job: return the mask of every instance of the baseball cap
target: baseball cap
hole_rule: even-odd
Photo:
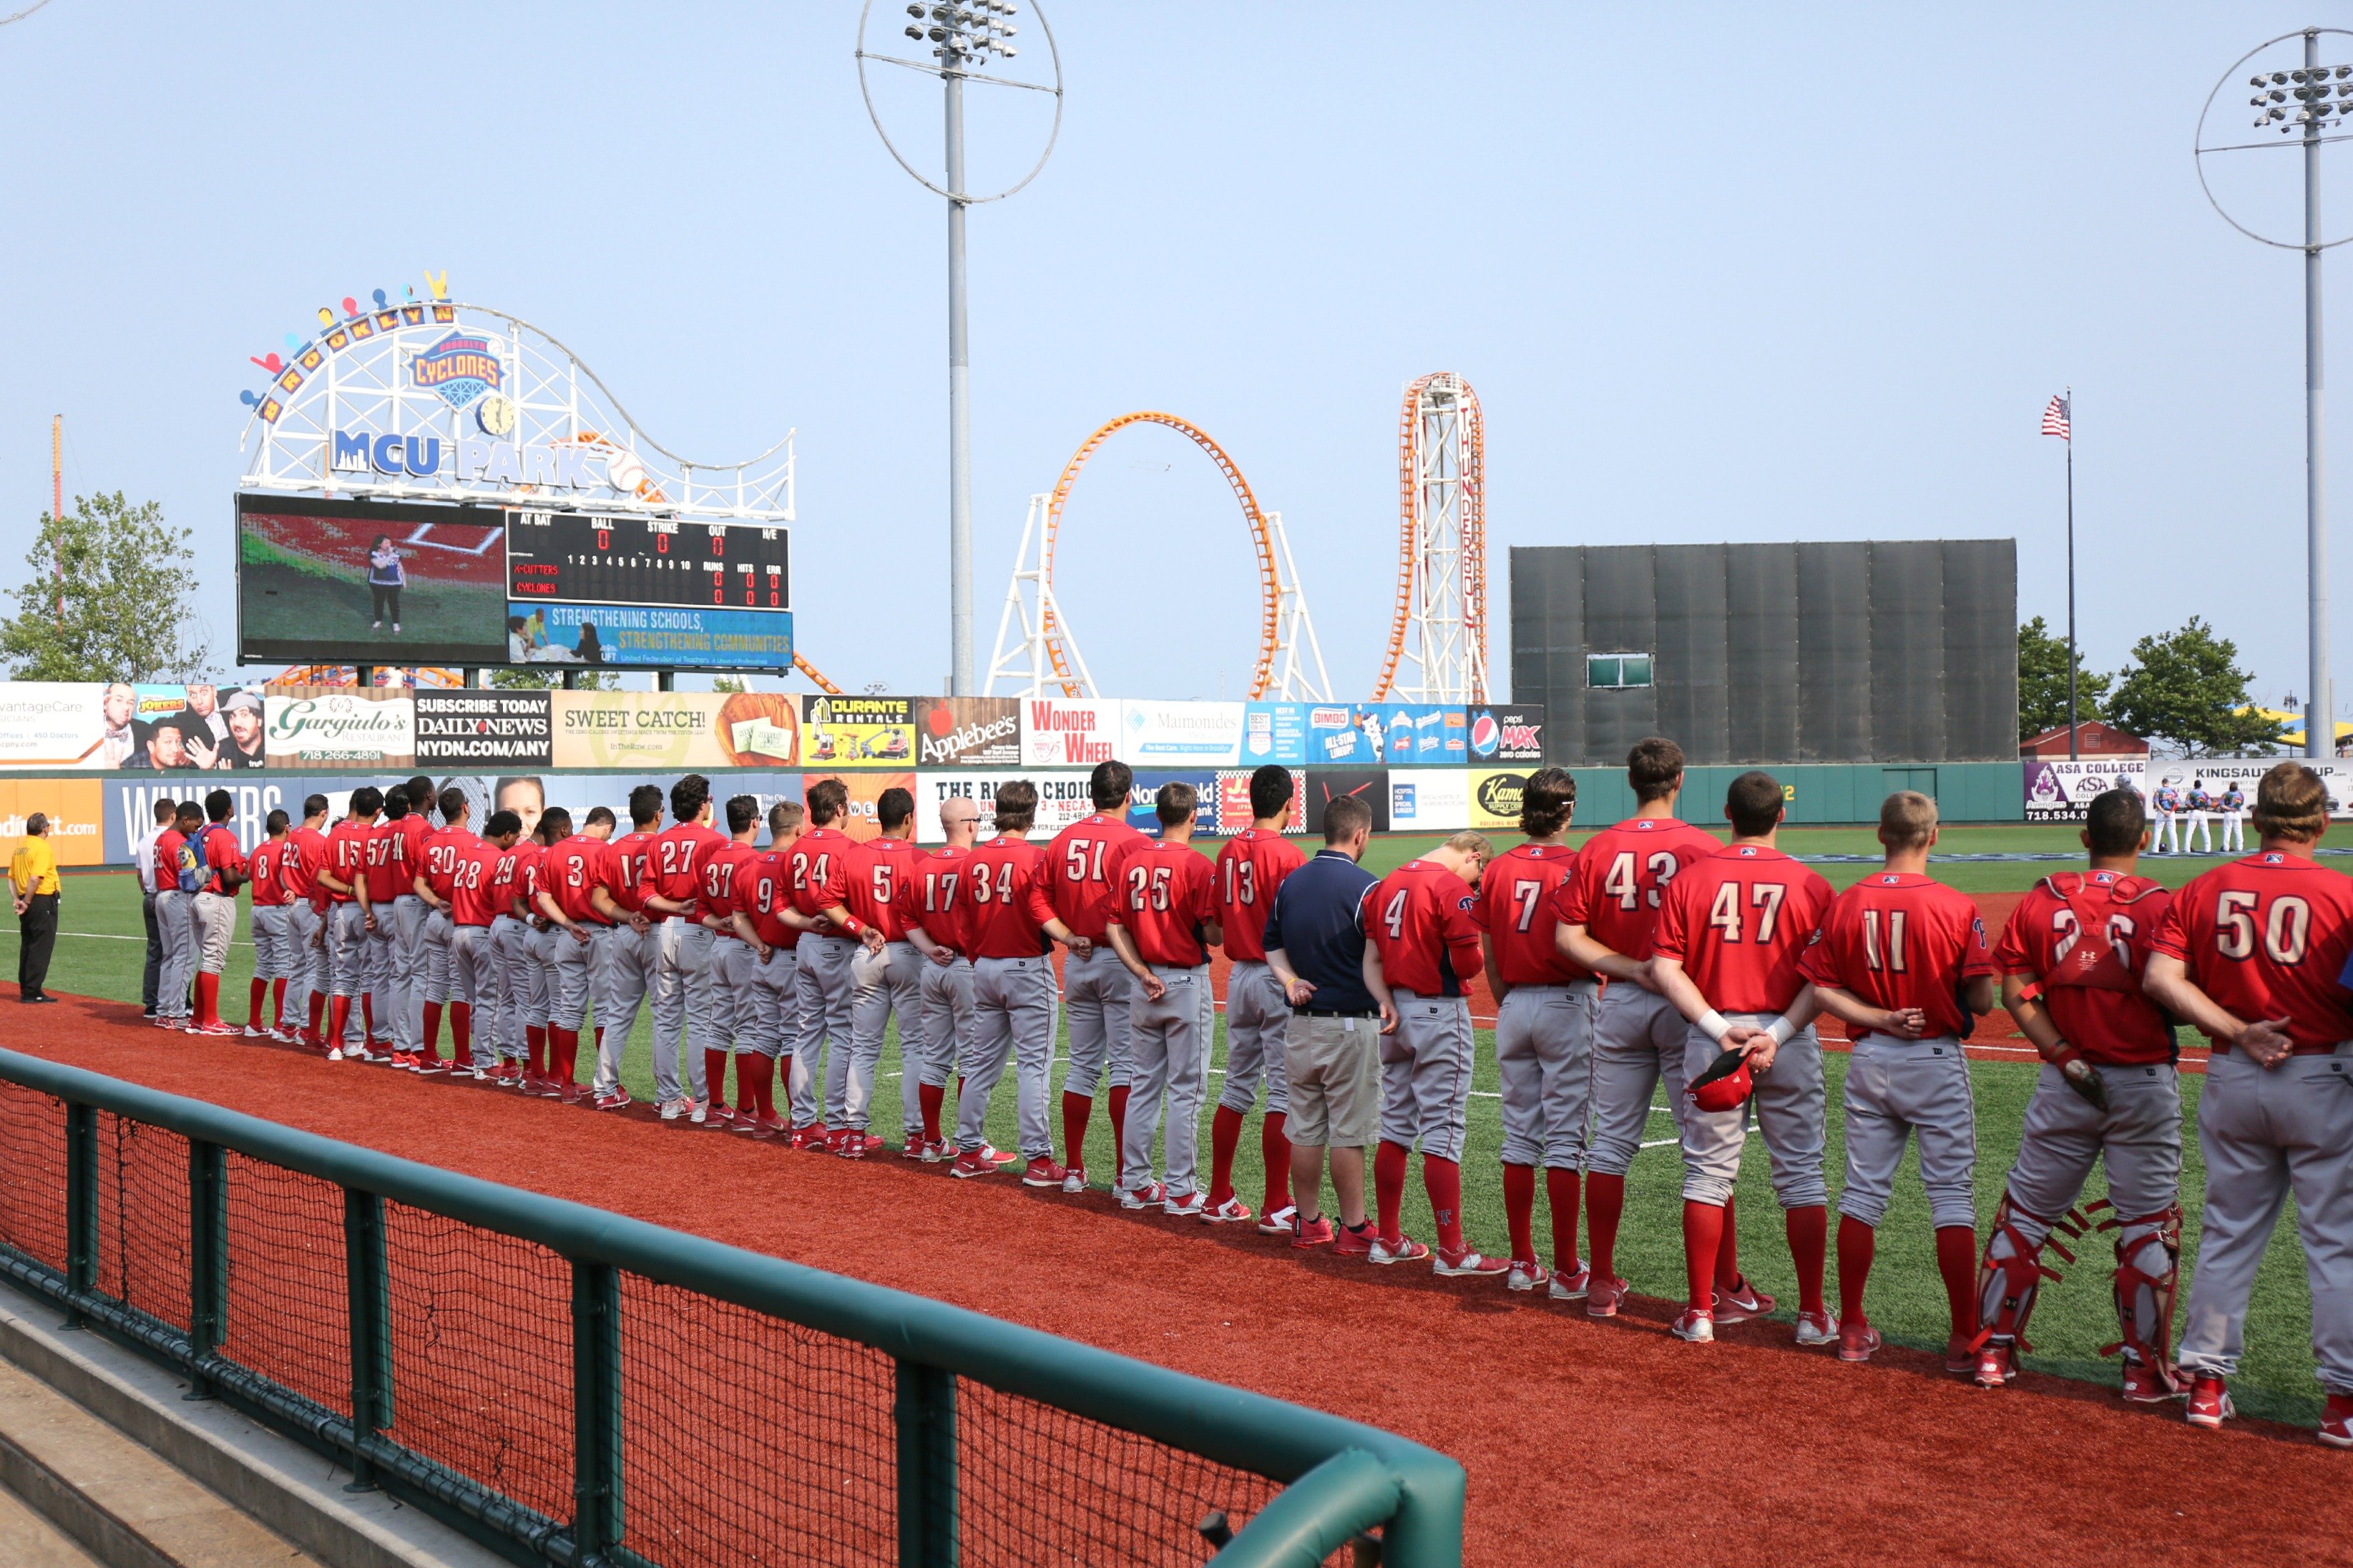
[[[229,698],[222,706],[225,711],[243,709],[259,712],[264,711],[264,702],[259,695],[248,690],[240,690]]]
[[[1686,1095],[1697,1109],[1707,1113],[1737,1110],[1751,1095],[1754,1085],[1746,1057],[1736,1049],[1724,1050],[1703,1074],[1688,1086]]]

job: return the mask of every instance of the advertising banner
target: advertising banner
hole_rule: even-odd
[[[1163,828],[1156,813],[1156,793],[1164,784],[1179,782],[1192,785],[1197,795],[1196,835],[1203,837],[1232,832],[1248,826],[1247,805],[1243,818],[1229,826],[1220,825],[1220,773],[1215,770],[1160,770],[1136,771],[1132,783],[1126,818],[1130,826],[1150,837],[1160,837]],[[1242,793],[1246,803],[1248,786],[1245,783]]]
[[[0,769],[52,769],[209,771],[262,767],[264,763],[264,702],[260,692],[208,684],[173,684],[0,682]]]
[[[1302,767],[1308,760],[1308,724],[1310,706],[1301,702],[1253,702],[1246,704],[1240,761],[1247,765],[1276,764]]]
[[[416,758],[414,704],[408,690],[295,686],[270,689],[266,699],[266,740],[269,766],[296,771],[331,769],[379,772],[413,767]]]
[[[1121,704],[1115,700],[1039,697],[1020,699],[1020,764],[1029,767],[1089,766],[1118,756],[1122,742]]]
[[[1240,761],[1245,704],[1239,702],[1188,701],[1181,702],[1124,700],[1119,757],[1135,768],[1230,767]]]
[[[1471,826],[1470,773],[1461,768],[1414,768],[1388,772],[1389,828],[1394,831],[1453,833]]]
[[[1545,760],[1544,742],[1546,711],[1543,704],[1473,706],[1468,710],[1469,758],[1474,764],[1525,763],[1540,766]]]
[[[557,769],[621,767],[678,772],[732,767],[789,767],[798,760],[798,699],[787,693],[703,693],[554,690],[549,693],[554,721],[553,753]]]
[[[1320,835],[1324,825],[1324,807],[1328,802],[1342,795],[1358,795],[1373,812],[1372,830],[1377,833],[1388,830],[1388,771],[1378,768],[1309,768],[1306,773],[1304,831]]]
[[[982,841],[993,837],[994,794],[1000,784],[1025,778],[1037,788],[1039,799],[1032,841],[1042,841],[1092,811],[1086,770],[1008,770],[953,769],[917,773],[915,784],[917,834],[920,842],[934,844],[945,842],[939,822],[940,804],[954,797],[972,800],[980,807]]]
[[[1019,700],[1008,698],[963,697],[917,699],[914,705],[917,750],[916,765],[923,769],[949,766],[1014,767],[1021,763]]]
[[[879,837],[878,801],[883,791],[895,787],[916,792],[918,776],[913,772],[869,771],[837,773],[809,772],[803,775],[804,800],[807,788],[826,778],[839,779],[849,792],[845,817],[836,825],[850,838],[862,842]]]
[[[1530,770],[1476,769],[1469,772],[1470,826],[1482,831],[1517,830],[1522,809],[1522,795]]]
[[[845,767],[888,763],[911,764],[915,759],[914,699],[869,696],[818,695],[802,697],[803,763]]]
[[[2144,776],[2147,759],[2141,756],[2123,756],[2076,761],[2031,759],[2023,761],[2025,819],[2030,822],[2081,822],[2086,819],[2090,801],[2098,795],[2121,784],[2140,790],[2146,802],[2148,791]]]
[[[1382,759],[1390,766],[1461,765],[1468,761],[1468,721],[1464,708],[1428,703],[1387,702],[1371,706],[1366,711]]]
[[[105,860],[104,788],[99,780],[58,779],[0,780],[0,860],[12,855],[26,838],[26,821],[37,812],[47,816],[47,839],[55,862],[61,867],[99,865]]]
[[[318,793],[330,795],[332,817],[340,817],[348,808],[349,792],[369,780],[352,776],[282,774],[250,774],[239,781],[203,781],[202,793],[191,787],[196,781],[116,779],[101,785],[102,852],[105,864],[127,864],[133,858],[132,848],[153,826],[153,808],[158,800],[184,801],[216,787],[227,788],[232,797],[233,810],[227,821],[248,854],[264,837],[268,813],[283,808],[295,826],[301,823],[301,805],[308,794]]]
[[[553,766],[553,719],[549,690],[417,690],[414,694],[417,762],[423,767],[448,764],[546,769]]]
[[[1370,708],[1346,704],[1312,704],[1305,710],[1305,761],[1308,766],[1377,766],[1383,759],[1380,732]]]
[[[1223,771],[1218,774],[1217,833],[1227,837],[1250,826],[1255,819],[1250,798],[1251,768]],[[1283,829],[1286,834],[1303,834],[1306,829],[1307,775],[1303,769],[1292,769],[1291,773],[1293,786],[1288,820]]]
[[[565,604],[538,602],[508,604],[509,663],[698,668],[789,670],[793,666],[793,616],[790,611],[747,610],[712,607]]]

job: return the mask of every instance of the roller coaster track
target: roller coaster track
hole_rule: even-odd
[[[1486,697],[1487,597],[1484,527],[1483,423],[1477,396],[1466,380],[1453,373],[1432,373],[1412,382],[1404,394],[1399,426],[1400,573],[1388,643],[1372,697],[1378,701],[1395,694],[1426,701],[1483,701]],[[1400,663],[1413,665],[1416,679],[1399,684]]]

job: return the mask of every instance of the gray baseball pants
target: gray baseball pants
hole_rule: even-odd
[[[2199,1111],[2199,1137],[2207,1172],[2202,1228],[2179,1352],[2180,1364],[2189,1371],[2226,1378],[2235,1372],[2242,1352],[2245,1315],[2256,1271],[2287,1195],[2294,1194],[2308,1277],[2318,1381],[2331,1394],[2353,1394],[2353,1041],[2327,1055],[2295,1056],[2267,1070],[2239,1051],[2218,1052],[2211,1058]]]
[[[1268,1114],[1287,1114],[1288,1083],[1284,1062],[1284,1046],[1293,1012],[1280,983],[1262,961],[1238,961],[1229,971],[1226,1005],[1227,1068],[1219,1105],[1243,1114],[1254,1108],[1261,1079],[1266,1085]]]
[[[156,1012],[159,1018],[179,1021],[190,1016],[189,991],[197,964],[197,945],[192,896],[172,889],[155,894],[154,903],[158,932],[164,952],[159,969]]]
[[[973,1013],[974,969],[970,959],[958,955],[945,964],[926,961],[922,972],[923,1026],[920,1037],[923,1052],[920,1067],[920,1084],[935,1088],[946,1086],[951,1075],[970,1061]],[[902,1074],[902,1078],[914,1078],[916,1074]]]
[[[1151,1183],[1152,1152],[1164,1097],[1166,1102],[1166,1187],[1167,1197],[1181,1199],[1198,1191],[1198,1137],[1211,1039],[1203,1026],[1202,997],[1210,991],[1208,966],[1184,967],[1155,964],[1151,971],[1166,984],[1165,995],[1154,1001],[1137,985],[1128,1004],[1132,1077],[1120,1153],[1119,1185],[1130,1192]]]
[[[1044,957],[982,958],[974,962],[971,1053],[964,1064],[965,1078],[958,1106],[956,1136],[960,1152],[974,1152],[984,1146],[989,1098],[1009,1058],[1015,1061],[1020,1152],[1025,1160],[1051,1157],[1053,1134],[1047,1110],[1049,1079],[1058,1027],[1059,997],[1050,959]]]
[[[251,930],[255,950],[254,978],[267,981],[288,980],[290,984],[297,971],[297,957],[294,947],[293,905],[255,905],[251,913]]]
[[[797,1033],[794,1042],[795,1064],[791,1081],[792,1121],[797,1128],[822,1121],[829,1127],[846,1125],[852,1068],[855,984],[853,963],[862,947],[856,940],[807,932],[797,946],[799,958],[796,986]],[[860,1094],[859,1113],[862,1120],[871,1087],[871,1072]]]
[[[389,958],[394,1006],[391,1026],[396,1049],[413,1053],[421,1049],[424,954],[424,929],[430,908],[414,892],[403,892],[393,902],[393,949]]]
[[[702,1103],[708,1099],[703,1061],[699,1047],[700,1026],[689,1026],[690,1011],[699,1012],[708,1004],[701,971],[708,956],[708,931],[681,917],[659,921],[651,931],[657,955],[651,1006],[653,1041],[652,1055],[657,1102],[669,1103],[688,1098]],[[681,1056],[685,1056],[682,1083]]]
[[[585,943],[559,926],[546,933],[553,951],[554,993],[551,1001],[550,1022],[558,1027],[577,1032],[592,1015],[601,1020],[605,1013],[602,992],[607,953],[613,935],[612,928],[584,921],[578,927],[589,938]]]
[[[1107,1070],[1111,1088],[1130,1086],[1132,1079],[1132,1026],[1133,977],[1106,942],[1098,942],[1085,957],[1065,953],[1062,973],[1062,1004],[1068,1025],[1070,1056],[1063,1080],[1063,1093],[1092,1098],[1100,1092]]]
[[[1916,1134],[1920,1171],[1935,1227],[1975,1226],[1975,1110],[1968,1068],[1960,1043],[1951,1037],[1903,1040],[1871,1033],[1853,1043],[1843,1094],[1846,1168],[1838,1209],[1842,1215],[1876,1227],[1884,1215],[1907,1142]]]
[[[1721,1207],[1734,1194],[1751,1116],[1763,1136],[1777,1198],[1784,1209],[1826,1205],[1826,1093],[1819,1037],[1810,1025],[1779,1047],[1771,1070],[1758,1077],[1752,1098],[1735,1111],[1703,1112],[1684,1101],[1681,1137],[1685,1168],[1683,1198]],[[1723,1049],[1703,1031],[1687,1025],[1683,1082],[1701,1076]],[[1726,1014],[1729,1023],[1766,1028],[1778,1014]]]
[[[1591,1088],[1592,1130],[1588,1168],[1590,1173],[1624,1176],[1650,1131],[1654,1097],[1663,1085],[1672,1131],[1681,1137],[1688,1107],[1683,1094],[1689,1024],[1665,998],[1630,982],[1613,980],[1598,992],[1593,1004]]]
[[[1512,986],[1497,1009],[1496,1045],[1504,1140],[1501,1156],[1503,1163],[1578,1171],[1585,1158],[1592,1075],[1594,985],[1589,980],[1567,984]]]
[[[448,1000],[468,1005],[472,1011],[470,1047],[470,1067],[484,1071],[495,1065],[500,991],[499,966],[491,926],[453,926],[448,945]]]
[[[887,1026],[895,1016],[900,1044],[902,1128],[920,1131],[919,1068],[923,1059],[922,973],[929,962],[910,942],[888,942],[880,956],[860,955],[852,963],[855,983],[852,1011],[852,1089],[861,1070],[869,1096],[883,1048]],[[852,1125],[863,1130],[868,1121],[867,1100],[861,1099],[854,1109],[849,1109]]]
[[[2007,1181],[2012,1225],[2031,1246],[2044,1241],[2056,1219],[2073,1208],[2094,1163],[2105,1159],[2108,1196],[2118,1218],[2127,1220],[2161,1214],[2178,1203],[2182,1145],[2180,1100],[2176,1069],[2169,1065],[2092,1065],[2105,1087],[2110,1109],[2104,1114],[2068,1086],[2059,1068],[2044,1063],[2025,1114],[2019,1154]]]
[[[1422,1154],[1460,1163],[1467,1128],[1467,1104],[1472,1085],[1473,1037],[1467,998],[1422,995],[1407,989],[1392,988],[1399,1025],[1394,1033],[1381,1037],[1382,1097],[1381,1140],[1411,1150],[1419,1143]]]

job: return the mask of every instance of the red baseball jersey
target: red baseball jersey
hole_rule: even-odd
[[[1590,978],[1590,972],[1560,953],[1556,937],[1561,917],[1558,910],[1579,862],[1577,852],[1564,846],[1523,844],[1490,860],[1482,877],[1474,916],[1486,932],[1501,978],[1508,985],[1560,984]]]
[[[542,886],[540,876],[547,847],[534,838],[518,841],[513,851],[513,862],[511,875],[513,896],[522,902],[526,918],[542,917],[536,896]]]
[[[726,836],[700,822],[676,824],[657,836],[642,868],[638,897],[655,896],[687,906],[691,915],[701,889],[703,861],[712,851],[728,841]],[[647,911],[657,920],[670,919],[669,914]]]
[[[914,880],[923,854],[909,839],[879,837],[855,846],[850,855],[848,907],[857,918],[881,930],[888,942],[903,942],[907,929],[917,922],[913,902]]]
[[[494,914],[512,916],[513,902],[522,893],[521,880],[522,840],[498,853],[489,886],[489,895]]]
[[[2340,982],[2353,944],[2353,879],[2304,857],[2279,851],[2263,851],[2206,872],[2178,891],[2158,928],[2153,950],[2184,961],[2190,978],[2218,1005],[2243,1021],[2287,1018],[2294,1047],[2300,1053],[2327,1051],[2353,1037],[2353,997]]]
[[[329,899],[324,889],[317,884],[317,871],[326,861],[327,836],[305,827],[295,827],[290,831],[287,841],[294,850],[281,864],[280,873],[281,879],[297,898],[310,898],[314,910],[323,910]]]
[[[828,826],[805,830],[788,853],[795,907],[805,916],[815,917],[828,909],[846,906],[849,895],[850,873],[856,858],[856,843],[840,831]]]
[[[179,889],[181,853],[188,840],[174,827],[165,827],[157,837],[153,846],[153,881],[159,891],[175,892]]]
[[[284,867],[298,858],[296,847],[284,837],[267,840],[257,847],[251,859],[251,900],[256,908],[286,907],[297,901],[295,892],[288,886]]]
[[[1127,931],[1145,963],[1189,968],[1207,963],[1204,926],[1218,920],[1215,865],[1188,843],[1174,844],[1137,835],[1137,842],[1120,850],[1109,869],[1120,896],[1108,913],[1107,925],[1114,921]]]
[[[248,863],[234,831],[223,824],[208,824],[199,834],[205,874],[199,890],[216,894],[230,893],[221,879],[225,871],[245,876],[249,870]]]
[[[326,837],[325,865],[330,874],[348,887],[356,888],[366,879],[368,847],[374,836],[374,826],[367,822],[348,818],[336,824]],[[353,901],[354,894],[329,892],[330,901],[340,904]]]
[[[1390,987],[1407,989],[1421,996],[1461,996],[1484,963],[1474,911],[1478,896],[1454,872],[1417,858],[1391,872],[1359,907],[1359,915],[1379,954],[1384,976]]]
[[[486,928],[506,908],[499,872],[512,866],[512,855],[481,837],[466,835],[458,846],[453,864],[449,898],[453,925]]]
[[[607,927],[611,921],[593,906],[591,892],[606,879],[610,845],[585,834],[575,834],[550,847],[543,865],[543,885],[552,891],[566,917],[576,923]]]
[[[720,933],[733,938],[732,917],[737,909],[737,878],[740,868],[758,858],[761,852],[749,844],[732,840],[711,851],[704,861],[697,903],[701,915],[717,920]]]
[[[2147,879],[2104,870],[2062,873],[2042,879],[2015,907],[1993,953],[1998,973],[2031,975],[2042,984],[2040,999],[2063,1038],[2092,1061],[2138,1066],[2172,1060],[2176,1040],[2165,1015],[2139,988],[2158,925],[2174,897],[2170,890]],[[2063,965],[2085,970],[2080,980],[2062,983]]]
[[[749,917],[760,940],[773,948],[793,949],[803,933],[799,929],[786,924],[781,917],[792,906],[788,847],[758,854],[738,865],[732,899],[736,908]]]
[[[1964,1037],[1970,1026],[1957,993],[1966,979],[1994,974],[1996,968],[1977,905],[1965,894],[1924,875],[1883,872],[1868,876],[1837,896],[1820,928],[1820,938],[1804,952],[1800,967],[1809,979],[1842,989],[1875,1006],[1894,1010],[1917,1006],[1926,1016],[1926,1037]]]
[[[635,830],[610,842],[613,853],[603,863],[607,874],[603,884],[614,902],[624,910],[633,914],[643,912],[643,874],[658,836],[650,831]]]
[[[396,882],[396,895],[413,894],[415,879],[424,869],[424,847],[431,832],[431,825],[420,810],[412,809],[406,816],[384,825],[383,831],[390,837],[387,852]]]
[[[397,824],[381,823],[371,828],[365,847],[364,872],[371,904],[390,904],[400,893],[413,891],[413,876],[405,874],[397,860],[405,847]]]
[[[1556,913],[1562,923],[1582,925],[1589,935],[1618,953],[1641,962],[1652,956],[1655,929],[1664,893],[1683,868],[1724,848],[1724,841],[1689,824],[1672,818],[1632,818],[1597,832],[1580,849],[1574,873],[1556,898]]]
[[[970,906],[965,931],[970,940],[969,955],[976,959],[1033,957],[1046,953],[1051,946],[1042,928],[1057,916],[1048,890],[1051,868],[1041,847],[1024,840],[1003,835],[974,849],[968,858]]]
[[[1302,849],[1280,834],[1262,832],[1253,827],[1237,834],[1221,847],[1215,865],[1215,892],[1227,956],[1235,961],[1264,961],[1266,952],[1263,942],[1264,927],[1282,882],[1305,860]]]
[[[924,853],[915,871],[916,902],[913,923],[920,926],[928,937],[959,954],[969,957],[967,920],[972,905],[966,888],[969,879],[971,849],[960,847],[945,847]]]
[[[1115,889],[1109,872],[1121,851],[1151,839],[1119,817],[1097,812],[1071,824],[1054,837],[1045,853],[1050,867],[1050,897],[1056,914],[1072,932],[1101,943],[1113,910]]]
[[[1800,962],[1834,900],[1828,883],[1820,874],[1770,847],[1746,844],[1726,847],[1682,867],[1664,891],[1652,939],[1653,954],[1677,960],[1711,1005],[1721,1012],[1767,1014],[1784,1012],[1807,983]]]
[[[464,830],[446,826],[428,835],[423,843],[421,871],[422,879],[437,897],[446,903],[450,900],[457,860],[467,841],[475,836]]]

